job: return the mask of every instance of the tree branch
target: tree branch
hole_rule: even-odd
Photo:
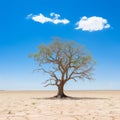
[[[46,87],[50,85],[57,85],[55,84],[48,84],[43,87]]]

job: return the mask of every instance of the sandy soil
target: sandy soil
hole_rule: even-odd
[[[53,91],[50,92],[48,91],[1,91],[0,93],[0,120],[120,120],[120,91],[72,91],[66,92],[68,96],[69,95],[75,97],[79,97],[76,99],[70,99],[58,100],[59,99],[52,100],[48,99],[44,99],[42,98],[54,96],[56,93]]]

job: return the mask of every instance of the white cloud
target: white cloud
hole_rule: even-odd
[[[93,16],[88,18],[85,16],[84,16],[76,23],[77,27],[74,29],[82,29],[84,31],[90,31],[90,32],[95,31],[104,30],[102,29],[110,28],[110,24],[108,24],[107,20],[101,17]]]
[[[28,20],[30,18],[36,22],[38,22],[44,24],[44,23],[49,22],[56,24],[62,23],[63,24],[68,24],[70,21],[69,20],[64,18],[65,19],[60,19],[59,20],[60,16],[59,14],[51,13],[50,12],[50,17],[45,17],[41,12],[39,15],[35,15],[29,14],[27,17]],[[52,17],[52,18],[51,19],[51,17]]]
[[[54,19],[57,19],[61,16],[58,14],[56,14],[52,12],[51,14],[50,12],[50,16],[55,17]]]

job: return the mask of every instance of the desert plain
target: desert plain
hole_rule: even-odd
[[[49,97],[56,95],[56,91],[0,91],[0,120],[120,120],[120,91],[66,91],[65,93],[68,95],[73,97],[73,99],[49,99]]]

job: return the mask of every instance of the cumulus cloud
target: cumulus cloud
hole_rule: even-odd
[[[108,24],[107,20],[101,17],[93,16],[88,18],[85,16],[84,16],[76,23],[77,27],[74,29],[82,29],[84,31],[90,31],[90,32],[95,31],[104,30],[102,29],[110,28],[110,24]]]
[[[58,23],[64,24],[68,24],[70,21],[69,20],[64,18],[65,19],[60,19],[59,20],[60,16],[59,14],[51,13],[50,12],[50,17],[47,17],[45,16],[41,13],[38,15],[29,14],[27,17],[27,19],[31,19],[35,21],[35,22],[39,22],[39,23],[43,24],[47,22],[50,22],[56,24],[60,24]]]

